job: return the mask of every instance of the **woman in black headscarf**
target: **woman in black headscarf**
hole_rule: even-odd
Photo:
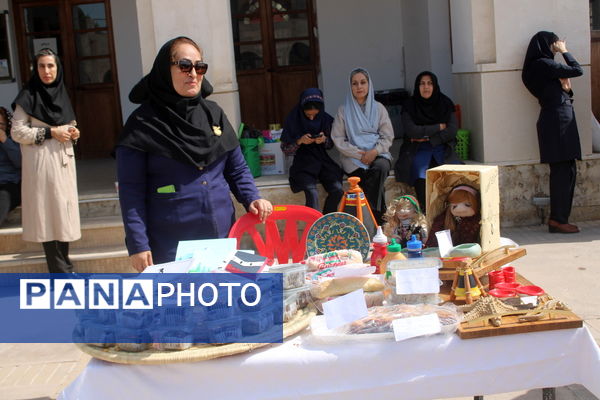
[[[324,214],[337,211],[338,205],[343,195],[342,182],[343,170],[328,156],[327,149],[334,147],[331,138],[331,129],[334,118],[324,111],[324,102],[321,90],[317,88],[309,88],[302,92],[299,102],[288,115],[285,121],[281,138],[281,148],[288,155],[294,155],[294,159],[289,172],[290,187],[294,193],[304,190],[306,199],[306,206],[319,210],[318,191],[316,185],[319,180],[328,194],[323,209]]]
[[[126,235],[126,243],[134,269],[141,271],[151,264],[174,261],[178,241],[226,237],[235,218],[235,211],[230,196],[230,189],[238,201],[264,221],[272,211],[272,204],[260,197],[251,174],[242,155],[236,135],[222,109],[216,103],[203,99],[201,92],[202,81],[208,67],[202,60],[202,51],[195,42],[185,37],[178,37],[164,44],[157,55],[150,73],[142,79],[130,93],[130,101],[141,104],[129,117],[116,149],[119,195]]]
[[[551,209],[548,223],[549,231],[553,233],[579,233],[578,226],[568,223],[571,210],[576,180],[576,159],[581,160],[581,151],[579,137],[572,102],[573,93],[569,78],[583,75],[583,69],[567,50],[565,42],[561,40],[552,32],[541,31],[534,35],[529,44],[523,66],[522,79],[527,89],[538,99],[541,109],[536,126],[541,162],[550,164],[550,191]],[[554,55],[557,51],[562,54],[567,65],[554,61]]]
[[[437,77],[431,71],[423,71],[416,78],[412,97],[405,102],[402,113],[402,120],[404,131],[404,138],[395,167],[395,181],[406,183],[415,187],[417,198],[424,213],[426,208],[425,181],[427,169],[444,164],[462,164],[454,150],[457,130],[457,122],[454,103],[440,91]]]
[[[22,214],[23,240],[43,243],[49,271],[63,273],[72,272],[73,266],[69,257],[69,242],[81,238],[74,152],[73,145],[81,133],[76,127],[75,115],[63,79],[63,68],[57,55],[51,49],[42,49],[34,58],[35,66],[33,75],[17,96],[12,105],[14,112],[11,132],[13,139],[21,144],[22,160]]]

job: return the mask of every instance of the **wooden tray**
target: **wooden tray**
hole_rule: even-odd
[[[462,261],[444,260],[442,268],[439,270],[440,280],[445,281],[452,281],[456,272],[456,268],[461,267],[465,267],[469,264],[479,263],[474,269],[475,274],[479,277],[486,275],[489,272],[526,255],[526,249],[521,247],[517,248],[502,247],[481,256],[482,259],[469,259],[469,261]]]
[[[529,322],[518,322],[519,315],[502,317],[502,325],[496,328],[487,321],[469,322],[460,323],[457,333],[461,339],[468,339],[513,334],[551,330],[562,329],[578,328],[583,326],[583,320],[573,312],[569,311],[561,311],[552,313],[540,320]],[[446,301],[449,299],[449,293],[450,285],[446,282],[442,287],[440,296]],[[518,273],[517,280],[521,285],[532,285],[532,283]]]

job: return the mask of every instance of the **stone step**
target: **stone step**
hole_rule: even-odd
[[[70,248],[74,250],[86,248],[114,246],[124,246],[125,236],[121,216],[105,216],[101,217],[89,217],[81,220],[82,239],[70,243]],[[14,226],[0,229],[0,254],[27,253],[41,251],[41,244],[22,240],[22,226]]]
[[[110,216],[121,216],[120,209],[117,193],[113,192],[102,194],[80,195],[79,199],[80,219]],[[22,207],[18,207],[10,213],[7,219],[7,224],[12,225],[21,225]]]
[[[106,246],[104,247],[99,247],[80,249],[73,249],[70,253],[70,257],[76,272],[83,273],[132,273],[136,272],[131,266],[127,252],[124,246]],[[37,252],[23,253],[0,255],[0,273],[48,273],[44,252]]]

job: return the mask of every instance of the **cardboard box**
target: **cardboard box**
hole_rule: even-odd
[[[499,186],[498,166],[488,165],[443,165],[438,167],[427,170],[426,183],[427,216],[430,223],[445,209],[446,197],[452,188],[461,184],[469,185],[479,190],[480,196],[481,227],[480,232],[480,244],[484,252],[500,247]]]
[[[282,174],[286,173],[284,166],[284,155],[280,147],[281,142],[275,142],[271,143],[265,143],[264,145],[260,150],[260,159],[261,169],[262,175],[273,175]]]

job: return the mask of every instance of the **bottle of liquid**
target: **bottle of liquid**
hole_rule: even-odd
[[[404,260],[407,258],[401,253],[402,247],[399,243],[396,243],[395,239],[391,239],[391,243],[387,247],[387,253],[381,262],[380,267],[380,273],[385,275],[387,271],[387,265],[390,261],[395,260]]]
[[[376,267],[375,273],[380,275],[380,267],[382,260],[387,254],[387,236],[384,235],[382,231],[382,227],[378,225],[376,234],[373,238],[373,249],[370,260],[370,265]]]
[[[407,243],[407,248],[408,252],[407,254],[408,258],[418,258],[423,257],[422,248],[422,242],[416,238],[416,235],[412,235],[410,240]]]

